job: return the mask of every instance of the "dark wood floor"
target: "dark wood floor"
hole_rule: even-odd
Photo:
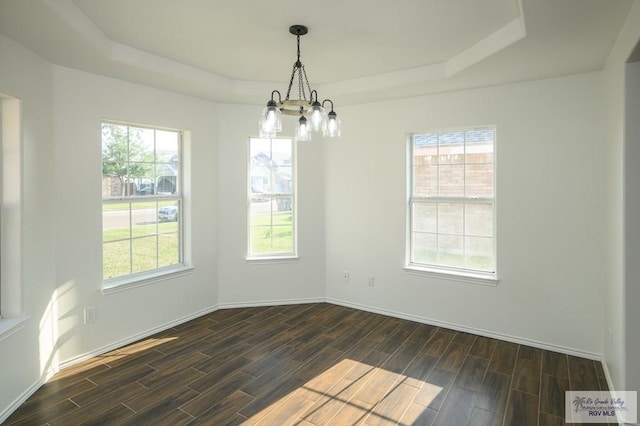
[[[550,426],[563,424],[565,390],[606,390],[607,385],[599,362],[329,304],[298,305],[221,310],[62,371],[45,384],[7,420],[7,424],[52,425],[103,424],[107,425],[254,424],[277,425],[293,424],[306,425],[396,424],[405,425],[531,425]]]

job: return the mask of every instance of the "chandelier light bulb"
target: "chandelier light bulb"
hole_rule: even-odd
[[[296,133],[296,141],[306,141],[311,140],[310,126],[305,116],[300,116]]]
[[[323,131],[323,136],[331,138],[339,137],[341,132],[340,125],[340,121],[337,117],[337,114],[332,110],[328,115],[327,119],[324,124]]]
[[[310,118],[313,131],[320,131],[322,127],[323,122],[325,118],[325,112],[321,105],[318,101],[312,103],[311,109],[311,113]]]

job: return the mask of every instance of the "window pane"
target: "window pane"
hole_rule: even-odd
[[[413,154],[412,152],[414,166],[435,165],[438,163],[438,155],[437,134],[428,134],[426,135],[415,135],[413,139]]]
[[[465,262],[467,268],[476,270],[489,271],[493,271],[493,239],[485,237],[467,237],[465,241],[465,249],[466,257]]]
[[[133,273],[151,270],[157,268],[158,250],[157,243],[158,245],[157,236],[153,235],[154,236],[132,239],[132,271]]]
[[[464,189],[465,167],[464,165],[440,165],[439,168],[438,180],[439,184],[439,196],[464,196]]]
[[[438,214],[437,218],[438,222],[438,234],[448,234],[461,235],[463,234],[464,214],[464,205],[461,203],[439,203],[437,208]]]
[[[494,186],[493,179],[493,164],[472,164],[466,166],[466,172],[465,176],[466,184],[466,195],[470,197],[493,197],[493,190]]]
[[[465,266],[464,246],[464,239],[462,236],[444,235],[438,235],[438,264],[444,266],[462,268]]]
[[[128,203],[117,204],[107,204],[103,205],[103,240],[104,242],[131,238],[130,237],[130,208]]]
[[[273,185],[274,183],[273,192],[281,194],[287,194],[292,192],[292,170],[290,166],[282,166],[272,170],[273,176]]]
[[[178,222],[180,217],[180,203],[177,201],[163,201],[158,203],[158,208],[157,212],[158,222]]]
[[[129,148],[129,161],[134,162],[142,162],[151,163],[155,162],[155,138],[153,129],[130,127],[129,132],[128,146]]]
[[[276,167],[287,166],[291,167],[292,163],[291,141],[288,139],[273,139],[271,149],[271,158]]]
[[[437,233],[437,205],[432,203],[427,204],[419,203],[413,204],[412,216],[413,230],[417,232],[422,232]]]
[[[479,130],[466,131],[466,163],[483,163],[488,164],[493,163],[494,129],[481,129]]]
[[[124,194],[124,186],[121,179],[115,171],[115,163],[107,162],[102,165],[103,169],[102,190],[102,198],[105,199],[122,197]]]
[[[109,242],[103,244],[103,278],[107,279],[129,274],[131,272],[130,267],[130,240],[126,240],[124,241]]]
[[[159,195],[167,195],[178,194],[178,187],[179,183],[176,175],[171,172],[164,169],[164,165],[158,165],[156,175],[157,173],[156,193]]]
[[[176,265],[181,262],[180,255],[180,250],[179,235],[176,231],[172,233],[164,234],[160,234],[158,238],[158,250],[159,254],[158,261],[158,266],[161,267],[165,266]],[[162,224],[162,233],[167,227],[171,226],[177,229],[177,224]]]
[[[435,265],[438,263],[438,238],[436,234],[422,233],[414,232],[412,235],[412,243],[413,251],[412,262]]]
[[[283,225],[279,225],[273,226],[272,231],[272,252],[277,253],[293,253],[294,249],[293,244],[293,228],[292,224],[285,224]]]
[[[157,233],[157,202],[150,202],[148,203],[140,203],[132,204],[131,217],[131,222],[132,236],[135,237],[146,235],[153,235]]]
[[[422,197],[429,196],[436,196],[438,193],[438,166],[416,166],[413,171],[414,175],[413,184],[413,195]]]
[[[254,226],[250,228],[250,248],[252,254],[265,254],[271,252],[271,225],[266,225],[264,226]]]
[[[156,130],[156,161],[160,163],[168,163],[174,165],[174,170],[178,170],[179,154],[179,140],[180,134],[179,132],[171,131]]]
[[[491,237],[493,234],[493,204],[467,204],[465,208],[465,235],[478,236]]]
[[[282,212],[289,212],[288,214],[290,219],[288,220],[291,220],[291,214],[293,206],[293,198],[291,197],[278,197],[275,201],[275,211]]]
[[[439,150],[439,157],[438,155],[439,164],[463,164],[465,159],[464,150],[464,144],[458,143],[454,145],[440,145]]]

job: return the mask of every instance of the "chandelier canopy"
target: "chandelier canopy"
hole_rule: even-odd
[[[333,138],[340,136],[340,122],[333,108],[333,103],[330,99],[326,99],[321,103],[318,99],[318,94],[316,90],[312,90],[303,64],[300,59],[300,37],[308,33],[308,28],[303,25],[292,25],[289,29],[290,33],[297,37],[297,59],[293,67],[285,99],[282,100],[281,93],[277,90],[272,91],[271,97],[263,111],[259,124],[260,137],[273,138],[282,130],[281,114],[296,116],[299,117],[295,137],[297,141],[311,140],[311,131],[322,131],[324,136]],[[298,94],[298,99],[290,99],[294,80],[297,80]],[[330,104],[330,111],[326,113],[325,104]]]

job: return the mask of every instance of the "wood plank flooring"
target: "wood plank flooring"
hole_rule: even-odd
[[[60,372],[44,385],[5,422],[9,425],[66,425],[93,424],[116,425],[225,425],[242,424],[287,425],[475,425],[563,425],[565,390],[607,390],[601,363],[530,347],[329,304],[307,304],[282,306],[220,310],[119,349],[91,359]]]

